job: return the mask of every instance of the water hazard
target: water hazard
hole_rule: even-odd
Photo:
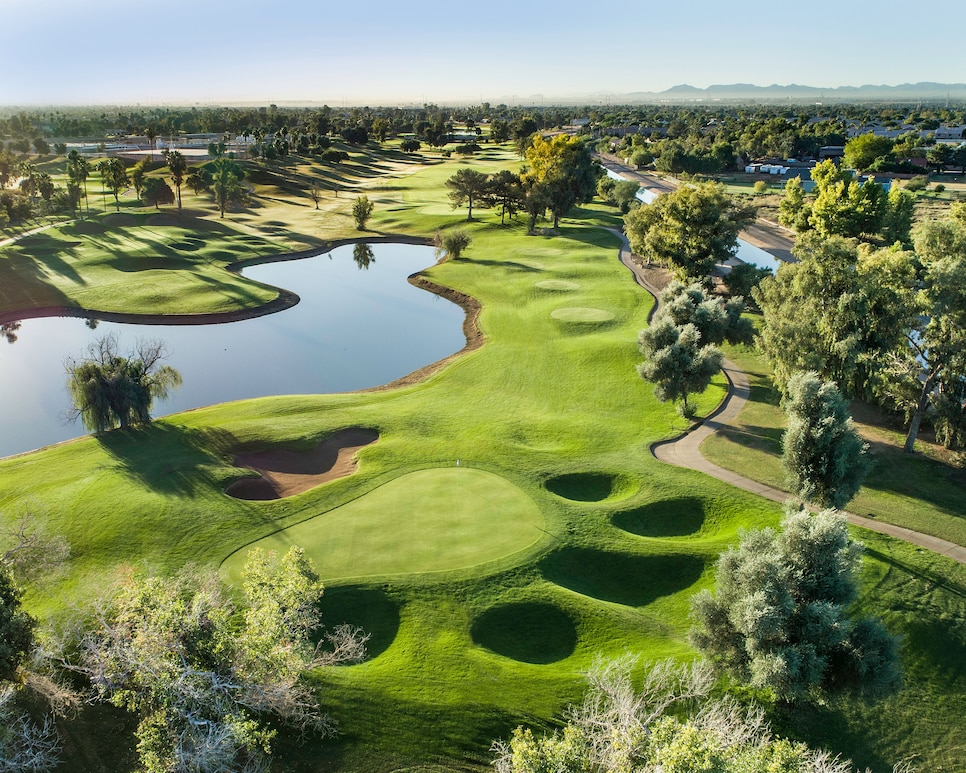
[[[162,339],[171,353],[167,362],[181,373],[185,384],[153,409],[156,416],[231,400],[270,395],[343,392],[386,384],[463,348],[463,310],[447,300],[408,284],[407,276],[434,263],[433,248],[413,245],[373,244],[370,254],[349,245],[315,257],[246,268],[244,276],[296,292],[302,300],[296,306],[275,314],[226,324],[179,326],[119,324],[102,321],[92,330],[84,319],[50,318],[23,321],[12,343],[0,343],[0,457],[86,434],[81,422],[64,423],[69,406],[64,363],[68,356],[79,358],[90,343],[107,334],[117,335],[121,354],[131,350],[139,339]]]

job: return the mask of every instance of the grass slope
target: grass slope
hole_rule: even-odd
[[[214,406],[167,418],[147,428],[78,441],[0,462],[0,510],[11,520],[25,500],[43,512],[47,530],[67,537],[74,555],[70,573],[30,590],[31,610],[53,617],[95,593],[123,561],[171,572],[189,561],[214,566],[245,546],[293,526],[324,552],[337,535],[326,522],[346,515],[390,525],[394,517],[380,497],[414,481],[437,489],[441,467],[451,471],[456,458],[484,485],[464,501],[450,503],[484,548],[511,515],[488,501],[496,487],[537,508],[545,533],[533,544],[534,511],[525,506],[523,535],[479,565],[475,558],[446,563],[446,571],[424,573],[407,540],[383,539],[363,578],[340,581],[357,554],[353,545],[332,548],[344,563],[327,571],[326,620],[359,624],[373,634],[366,662],[316,673],[319,695],[344,732],[333,742],[282,738],[274,766],[279,771],[461,769],[484,764],[490,742],[522,722],[548,727],[582,691],[581,675],[597,657],[639,651],[646,658],[694,656],[686,641],[689,598],[711,583],[716,555],[744,529],[777,523],[778,507],[690,471],[663,466],[647,453],[648,444],[682,428],[673,407],[660,404],[633,370],[640,357],[634,342],[652,303],[616,261],[617,240],[600,227],[617,223],[614,211],[591,206],[575,210],[556,236],[527,236],[519,223],[500,226],[491,212],[470,223],[449,207],[442,182],[462,165],[488,171],[517,165],[510,153],[491,151],[483,158],[436,163],[391,159],[365,166],[373,172],[342,180],[377,200],[373,231],[430,236],[435,228],[466,227],[474,240],[462,259],[431,267],[428,277],[482,301],[480,323],[487,343],[417,384],[390,391],[266,398]],[[907,751],[927,763],[945,764],[961,714],[966,648],[961,635],[963,571],[950,563],[881,540],[867,560],[865,604],[907,635],[906,653],[914,667],[908,688],[887,707],[906,734],[849,701],[788,723],[805,737],[877,767]],[[237,473],[231,459],[239,449],[307,448],[348,425],[378,430],[380,442],[360,450],[358,472],[285,500],[242,503],[222,493]],[[128,728],[109,710],[89,708],[65,726],[72,761],[63,770],[130,770],[134,744]],[[260,225],[300,233],[316,212],[290,190],[259,183],[259,202],[280,224],[291,207],[293,227]],[[411,531],[442,547],[446,541],[428,511]],[[339,225],[346,189],[323,217],[333,237],[352,233]],[[707,412],[724,394],[720,377],[697,403]],[[253,228],[254,214],[242,213],[225,219],[239,234]],[[422,492],[410,490],[394,506],[409,513]],[[601,309],[610,316],[562,315],[559,309]],[[929,653],[923,640],[934,631],[941,650]],[[289,250],[295,237],[278,233],[277,244]]]

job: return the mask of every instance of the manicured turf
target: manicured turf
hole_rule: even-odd
[[[394,480],[345,505],[266,537],[250,546],[283,554],[292,544],[303,547],[324,580],[362,579],[373,576],[441,572],[472,567],[502,558],[532,546],[543,534],[543,519],[538,507],[526,493],[495,474],[461,467],[412,472]],[[230,578],[237,581],[247,556],[247,547],[229,557],[222,567]]]
[[[519,220],[501,226],[494,212],[474,209],[474,222],[449,206],[444,181],[463,165],[487,172],[520,165],[513,151],[490,148],[481,158],[447,160],[366,149],[339,167],[264,168],[253,177],[257,207],[212,219],[210,202],[190,195],[194,229],[215,228],[204,240],[210,273],[192,277],[210,289],[187,300],[122,283],[109,287],[130,255],[109,251],[99,268],[92,240],[72,249],[91,258],[70,263],[57,250],[25,259],[32,268],[17,297],[67,291],[73,269],[95,298],[137,311],[208,306],[235,287],[220,268],[234,246],[264,239],[282,252],[322,240],[357,236],[348,213],[356,191],[377,202],[369,233],[432,236],[436,228],[465,228],[473,240],[461,259],[428,268],[429,279],[479,299],[485,344],[414,386],[370,393],[266,398],[214,406],[167,418],[148,428],[78,441],[0,463],[0,511],[9,525],[26,501],[41,514],[48,532],[65,536],[72,548],[70,572],[30,589],[27,602],[36,614],[55,616],[92,596],[126,562],[169,573],[190,562],[213,567],[261,539],[306,534],[328,583],[322,609],[328,625],[350,622],[372,633],[367,660],[352,667],[321,669],[313,676],[324,706],[344,732],[332,741],[281,736],[273,769],[283,771],[468,770],[485,766],[491,741],[523,722],[548,727],[583,690],[581,675],[597,658],[637,652],[645,659],[695,656],[686,639],[690,597],[713,582],[712,563],[740,530],[778,523],[779,507],[698,474],[662,465],[650,456],[647,445],[686,426],[672,406],[659,403],[637,375],[637,335],[653,303],[617,261],[617,240],[602,227],[620,224],[615,209],[593,205],[575,209],[556,235],[528,235]],[[785,723],[805,738],[884,770],[887,762],[914,753],[924,768],[954,770],[966,692],[964,571],[950,562],[872,537],[861,604],[906,637],[907,687],[879,712],[846,700]],[[380,441],[359,451],[357,473],[281,501],[241,502],[223,493],[236,477],[235,452],[280,447],[306,449],[349,425],[378,430]],[[130,770],[135,741],[130,727],[109,710],[87,707],[67,723],[72,770]],[[447,552],[449,537],[437,528],[450,512],[474,534],[462,556]],[[607,322],[566,322],[551,316],[560,307],[606,310]],[[483,489],[454,502],[440,474],[478,479]],[[314,174],[332,186],[317,213],[298,184]],[[695,403],[699,412],[711,411],[724,392],[721,376]],[[508,518],[493,492],[506,492],[531,520]],[[350,542],[366,527],[379,548],[370,555]],[[415,481],[449,500],[439,509],[409,485]],[[169,231],[176,243],[202,237]],[[413,521],[400,535],[400,511]],[[134,239],[142,225],[123,225]]]

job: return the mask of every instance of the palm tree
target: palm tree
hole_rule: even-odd
[[[177,150],[165,151],[165,160],[176,188],[179,214],[182,212],[181,188],[188,166],[185,157]]]
[[[241,182],[243,172],[232,159],[222,157],[216,159],[212,164],[214,171],[212,186],[216,201],[219,207],[221,217],[224,217],[225,209],[228,204],[243,199],[244,192]]]
[[[75,150],[71,150],[68,156],[66,169],[69,181],[75,184],[79,183],[83,184],[85,204],[89,216],[89,204],[87,193],[86,181],[90,173],[90,169],[88,161]]]

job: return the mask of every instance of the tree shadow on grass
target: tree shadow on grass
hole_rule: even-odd
[[[611,520],[615,526],[625,531],[645,537],[668,537],[687,536],[697,533],[703,526],[706,516],[704,501],[694,497],[684,497],[658,501],[636,508],[616,513]]]
[[[523,602],[496,606],[487,610],[474,621],[471,630],[471,637],[478,644],[502,656],[522,662],[537,664],[548,664],[564,659],[573,653],[577,643],[577,635],[573,620],[554,604],[537,602]]]
[[[324,627],[330,630],[341,624],[348,624],[359,628],[370,637],[366,644],[366,660],[372,660],[387,650],[396,637],[400,624],[400,613],[399,604],[380,588],[368,588],[355,586],[325,590],[320,606]]]
[[[219,489],[222,481],[211,473],[213,468],[224,466],[223,456],[239,444],[235,436],[225,430],[212,428],[196,430],[161,421],[156,421],[147,426],[111,431],[95,436],[104,451],[111,456],[125,474],[154,491],[164,494],[191,495],[203,489]]]
[[[644,606],[661,597],[680,592],[697,582],[706,567],[701,558],[689,555],[638,556],[585,548],[563,548],[540,561],[540,568],[545,578],[561,586],[582,594],[605,601],[637,607]]]

